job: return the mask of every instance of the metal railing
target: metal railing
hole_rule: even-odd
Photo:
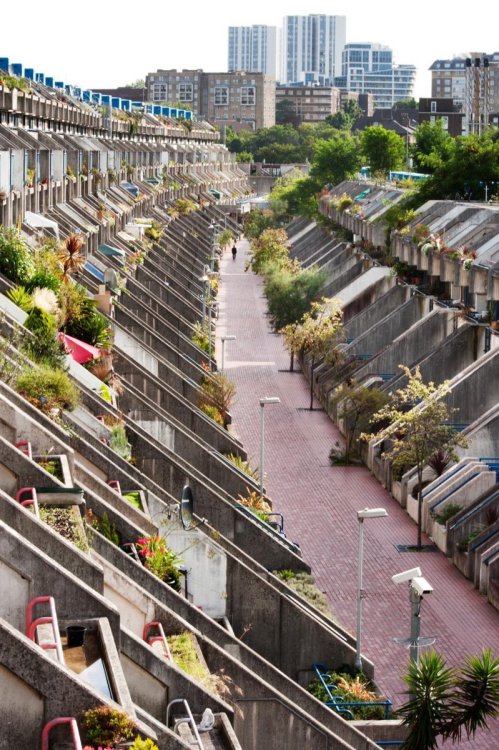
[[[383,701],[347,701],[341,696],[333,694],[339,689],[336,685],[332,683],[330,675],[327,672],[327,668],[324,664],[315,663],[311,666],[316,673],[329,698],[324,704],[333,709],[338,713],[348,715],[350,719],[354,718],[353,712],[349,709],[352,707],[384,706],[385,710],[385,719],[389,719],[389,714],[392,703],[388,698]]]
[[[55,727],[60,725],[69,724],[71,732],[73,745],[74,750],[82,750],[82,746],[76,719],[73,717],[60,717],[52,720],[47,723],[42,730],[41,745],[41,750],[49,750],[49,739],[50,731]]]
[[[35,516],[39,519],[40,517],[38,501],[37,492],[35,487],[24,487],[19,489],[15,497],[16,501],[20,503],[24,507],[33,506]],[[22,501],[22,497],[29,492],[29,497],[23,500]]]
[[[36,630],[41,625],[47,624],[51,625],[53,633],[53,641],[46,643],[37,643],[43,650],[55,650],[58,660],[61,664],[65,664],[56,611],[55,602],[54,598],[50,596],[40,596],[34,598],[28,603],[26,611],[25,633],[28,638],[36,643]],[[36,606],[45,603],[49,604],[50,615],[39,617],[33,619],[33,611]]]
[[[181,723],[186,723],[190,726],[195,738],[195,743],[190,744],[196,744],[199,750],[204,750],[204,747],[200,737],[198,729],[193,717],[189,704],[186,699],[174,699],[168,703],[166,711],[166,726],[169,727],[170,715],[171,707],[175,704],[183,704],[187,716],[176,719],[174,730],[175,731]]]
[[[164,653],[165,658],[173,662],[173,659],[170,648],[163,629],[161,622],[153,621],[145,624],[143,631],[143,640],[151,646],[155,643],[161,643]],[[159,634],[157,635],[149,635],[149,631],[155,627]]]

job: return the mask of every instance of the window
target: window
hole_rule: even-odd
[[[167,84],[161,83],[154,83],[151,88],[151,97],[153,101],[166,101],[168,97],[167,96],[167,88],[168,90]]]
[[[256,91],[254,86],[243,86],[241,89],[241,105],[255,105],[256,101]]]
[[[180,83],[178,86],[178,100],[181,102],[191,102],[193,99],[193,83]]]
[[[227,105],[229,102],[229,90],[227,86],[216,86],[214,90],[214,105]]]

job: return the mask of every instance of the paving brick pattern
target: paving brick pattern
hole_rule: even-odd
[[[435,591],[423,599],[421,635],[437,637],[435,646],[451,664],[459,664],[466,655],[479,653],[483,647],[491,646],[499,652],[499,615],[441,553],[398,552],[396,544],[415,544],[416,525],[364,467],[331,467],[328,461],[329,449],[342,436],[322,410],[309,411],[309,384],[300,373],[288,373],[289,356],[282,345],[281,337],[271,332],[265,313],[266,307],[260,278],[243,271],[248,244],[244,239],[239,242],[237,260],[225,255],[221,265],[220,315],[217,332],[217,356],[220,363],[219,336],[234,333],[238,340],[225,343],[225,372],[237,384],[237,397],[232,410],[234,431],[241,439],[254,465],[258,465],[260,445],[260,396],[278,396],[282,403],[265,407],[265,456],[266,486],[275,510],[284,513],[287,537],[300,543],[304,558],[311,566],[318,586],[327,594],[338,620],[351,632],[355,632],[357,538],[356,510],[366,507],[386,507],[390,517],[365,521],[363,583],[365,594],[363,605],[362,652],[375,663],[375,677],[380,690],[397,704],[402,701],[405,687],[400,675],[404,673],[408,662],[408,651],[393,642],[392,638],[409,636],[410,625],[409,591],[406,585],[395,586],[390,575],[419,565]],[[499,721],[489,731],[459,745],[467,750],[497,750],[499,746]]]

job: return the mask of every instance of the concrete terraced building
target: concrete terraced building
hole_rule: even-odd
[[[103,706],[127,712],[139,736],[152,739],[160,750],[178,750],[192,746],[241,750],[336,747],[348,750],[376,750],[372,737],[391,740],[401,736],[400,721],[376,722],[370,727],[349,722],[305,691],[317,661],[334,667],[355,662],[355,638],[290,589],[272,570],[310,571],[297,546],[276,529],[241,506],[238,497],[259,486],[225,457],[230,453],[246,461],[246,450],[237,438],[200,408],[203,383],[213,381],[216,362],[192,340],[197,324],[204,323],[213,338],[213,297],[207,296],[206,273],[216,261],[218,235],[224,226],[238,232],[237,205],[249,191],[247,180],[210,125],[149,103],[131,113],[128,102],[111,103],[103,116],[99,92],[47,85],[45,77],[29,69],[22,89],[7,60],[0,87],[0,222],[5,229],[17,227],[24,254],[45,245],[46,258],[70,238],[79,244],[78,281],[113,333],[112,356],[74,339],[64,364],[79,393],[79,404],[55,405],[48,391],[29,397],[4,367],[0,381],[0,681],[2,700],[0,747],[68,747],[78,749],[85,711]],[[28,314],[8,295],[18,283],[4,263],[0,274],[1,344],[9,359],[25,364],[35,382],[39,371],[18,347],[15,332]],[[140,550],[163,534],[171,550],[183,559],[174,579],[155,576]],[[182,660],[181,641],[197,665],[193,672]],[[81,354],[99,357],[90,368],[82,366]],[[53,521],[64,513],[73,532]],[[197,727],[205,713],[206,730],[198,741]],[[364,671],[372,676],[375,666],[364,658]]]

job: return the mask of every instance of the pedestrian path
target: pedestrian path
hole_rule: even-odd
[[[254,466],[258,466],[260,446],[260,397],[277,395],[282,403],[265,407],[265,484],[275,511],[284,513],[287,538],[299,543],[305,560],[310,564],[318,586],[325,592],[340,623],[351,632],[355,632],[358,533],[357,510],[367,507],[385,507],[389,517],[364,521],[364,596],[363,604],[362,652],[375,663],[375,677],[380,690],[398,705],[404,700],[405,685],[401,677],[408,664],[408,650],[394,643],[393,637],[410,636],[409,592],[406,585],[397,586],[390,581],[393,574],[419,565],[435,591],[424,597],[421,614],[421,635],[436,637],[435,647],[453,665],[460,664],[467,655],[480,653],[481,649],[490,646],[499,653],[499,615],[441,553],[398,552],[396,545],[416,543],[416,525],[364,467],[331,467],[328,460],[330,448],[342,436],[323,411],[308,411],[309,395],[308,382],[300,373],[289,373],[289,356],[283,347],[281,337],[271,332],[265,313],[266,307],[261,280],[252,273],[243,271],[249,243],[241,239],[235,261],[228,252],[221,261],[222,284],[219,292],[220,311],[217,330],[217,355],[220,362],[220,335],[236,335],[236,340],[225,343],[225,372],[237,385],[237,395],[232,411],[234,431],[241,439]],[[492,730],[460,745],[467,750],[492,750],[499,747],[499,722]]]

